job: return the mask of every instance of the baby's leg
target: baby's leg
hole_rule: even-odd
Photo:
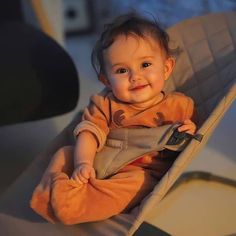
[[[30,204],[31,208],[33,209],[40,215],[52,223],[56,221],[56,219],[52,210],[50,202],[51,186],[51,180],[54,175],[59,172],[64,172],[70,174],[72,173],[73,167],[73,150],[74,150],[72,146],[67,146],[60,149],[55,153],[50,162],[46,170],[43,175],[42,179],[38,185],[35,189],[32,196]]]
[[[96,179],[90,179],[89,184],[79,185],[74,181],[68,178],[68,176],[62,173],[54,177],[52,187],[51,203],[55,214],[60,221],[65,224],[73,224],[92,221],[96,221],[105,219],[129,209],[139,203],[153,188],[158,180],[153,178],[148,170],[145,170],[140,167],[133,165],[128,165],[112,177],[109,179],[102,180]]]
[[[74,147],[72,146],[67,146],[60,148],[53,156],[48,166],[43,175],[39,185],[43,188],[47,188],[51,183],[51,178],[54,174],[59,172],[63,172],[69,175],[69,177],[72,173],[73,169],[73,165]]]

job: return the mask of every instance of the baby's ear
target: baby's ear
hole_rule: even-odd
[[[174,68],[175,64],[175,59],[173,57],[169,57],[166,59],[165,66],[165,80],[167,80],[172,72]]]
[[[98,79],[99,77],[99,79],[105,86],[110,88],[110,84],[105,74],[99,74]]]

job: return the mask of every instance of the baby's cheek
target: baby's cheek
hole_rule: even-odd
[[[121,94],[125,93],[128,89],[128,87],[127,83],[123,82],[125,81],[119,80],[121,81],[116,81],[112,84],[112,88],[113,92],[117,94]]]
[[[121,101],[126,102],[128,101],[127,98],[128,97],[124,91],[125,90],[119,89],[115,89],[117,90],[113,90],[113,93],[116,98]]]

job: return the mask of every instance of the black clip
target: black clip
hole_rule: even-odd
[[[173,133],[169,139],[167,143],[167,145],[178,145],[182,143],[183,141],[187,141],[193,138],[200,142],[201,142],[201,141],[203,137],[203,135],[201,134],[196,134],[192,135],[185,132],[179,132],[177,128],[176,128]]]

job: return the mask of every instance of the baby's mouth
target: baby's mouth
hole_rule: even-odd
[[[135,91],[140,90],[148,86],[148,84],[144,84],[146,85],[138,85],[130,88],[131,91]]]

